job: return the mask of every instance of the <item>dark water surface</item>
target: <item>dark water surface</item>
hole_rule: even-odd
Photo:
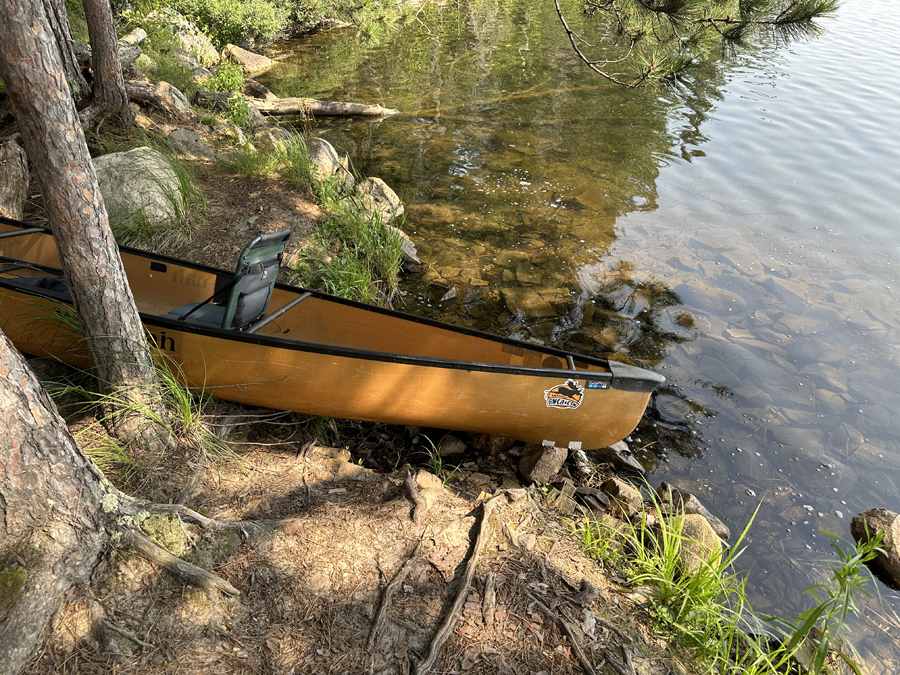
[[[281,46],[294,54],[262,80],[279,95],[379,103],[402,113],[382,121],[331,121],[310,129],[349,154],[362,174],[382,177],[408,205],[407,229],[428,269],[406,280],[407,311],[596,354],[616,352],[662,372],[670,384],[653,399],[646,420],[630,439],[655,483],[666,479],[697,494],[737,532],[761,503],[742,565],[751,570],[749,589],[754,606],[762,612],[797,613],[806,607],[800,590],[823,580],[832,556],[823,529],[848,537],[851,516],[875,506],[900,511],[900,302],[900,131],[900,47],[896,37],[900,6],[885,0],[847,0],[822,39],[710,65],[695,83],[676,90],[626,90],[605,84],[575,60],[548,1],[464,0],[429,6],[379,46],[361,49],[349,32],[333,31]],[[874,672],[897,672],[898,595],[881,586],[884,607],[871,602],[854,632]],[[450,286],[457,290],[455,299],[438,302]]]

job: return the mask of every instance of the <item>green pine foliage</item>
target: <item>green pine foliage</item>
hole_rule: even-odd
[[[578,56],[596,73],[617,84],[636,87],[679,78],[691,67],[737,49],[745,49],[754,44],[774,40],[779,42],[816,37],[823,31],[816,20],[835,12],[839,0],[585,0],[584,13],[594,20],[588,23],[589,36],[571,29],[559,1],[555,0],[557,11]]]

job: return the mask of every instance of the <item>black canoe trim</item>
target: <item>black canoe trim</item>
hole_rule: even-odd
[[[310,293],[312,297],[328,302],[347,305],[365,311],[388,315],[402,321],[409,321],[503,344],[518,349],[526,349],[559,357],[566,363],[571,355],[579,361],[608,368],[610,372],[574,371],[568,369],[502,365],[483,362],[473,362],[351,349],[204,326],[186,325],[182,322],[142,313],[141,318],[145,324],[174,330],[241,342],[343,357],[411,365],[544,377],[564,380],[570,378],[596,382],[608,382],[610,387],[625,391],[650,392],[665,381],[664,377],[654,372],[624,363],[576,354],[555,348],[523,342],[472,329],[362,303],[295,286],[277,283],[275,287],[290,292],[301,294]],[[227,273],[222,270],[120,245],[120,250],[148,260],[171,264],[211,274]],[[36,288],[25,288],[0,277],[0,285],[25,294],[47,298],[57,302],[72,303],[59,294]],[[0,222],[30,229],[34,226],[0,216]],[[50,235],[50,229],[42,228]]]

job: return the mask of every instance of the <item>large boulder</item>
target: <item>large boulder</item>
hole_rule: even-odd
[[[163,106],[169,113],[179,119],[187,119],[191,117],[191,108],[190,103],[184,94],[176,86],[164,81],[160,81],[153,88],[159,96]]]
[[[900,585],[900,551],[897,546],[900,542],[900,514],[881,508],[874,508],[857,515],[851,520],[851,533],[857,542],[867,541],[879,532],[883,533],[882,548],[886,553],[878,553],[873,563],[882,569],[896,584]]]
[[[113,224],[142,221],[154,225],[175,225],[186,208],[181,191],[180,179],[167,158],[156,150],[146,147],[140,147],[127,152],[111,153],[92,160],[110,220]]]
[[[262,72],[272,67],[276,63],[265,56],[251,52],[235,45],[229,44],[223,50],[221,55],[223,59],[239,65],[246,76],[251,76]]]
[[[320,138],[310,138],[306,140],[309,153],[311,169],[314,177],[320,180],[330,179],[341,167],[340,159],[336,150],[328,141]]]
[[[403,216],[405,211],[402,202],[396,194],[382,179],[375,177],[368,177],[357,184],[356,191],[362,206],[363,212],[371,216],[378,215],[383,225],[388,225],[395,221],[399,221]]]
[[[146,18],[156,24],[169,27],[173,34],[180,48],[196,56],[201,64],[208,67],[217,64],[219,60],[219,54],[212,42],[203,32],[178,12],[168,8],[163,8],[149,13]]]

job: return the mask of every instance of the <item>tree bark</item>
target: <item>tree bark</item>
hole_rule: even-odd
[[[58,49],[63,70],[76,104],[89,99],[92,93],[91,89],[83,75],[72,45],[73,41],[65,5],[65,0],[44,0],[43,4],[50,28]]]
[[[90,38],[92,54],[92,70],[94,81],[94,98],[91,107],[97,107],[102,115],[114,116],[126,124],[133,124],[135,116],[134,111],[130,108],[128,96],[126,92],[119,54],[118,38],[116,34],[112,10],[108,0],[83,0]]]
[[[4,431],[4,441],[0,446],[0,574],[25,582],[13,585],[13,598],[4,598],[6,607],[13,602],[0,626],[0,674],[14,674],[19,672],[42,641],[48,623],[69,588],[87,583],[108,542],[102,528],[107,514],[102,507],[107,482],[78,447],[60,419],[55,406],[9,340],[0,331],[0,422]]]
[[[0,174],[3,178],[0,182],[0,215],[17,220],[22,220],[24,204],[27,198],[27,189],[29,181],[28,163],[25,151],[14,141],[9,141],[0,145]]]
[[[0,75],[6,86],[31,165],[36,171],[61,262],[100,379],[121,404],[120,409],[133,412],[115,416],[117,436],[131,438],[139,435],[159,449],[169,436],[135,409],[152,410],[166,420],[157,388],[154,365],[114,239],[81,126],[56,53],[42,5],[0,0]]]

